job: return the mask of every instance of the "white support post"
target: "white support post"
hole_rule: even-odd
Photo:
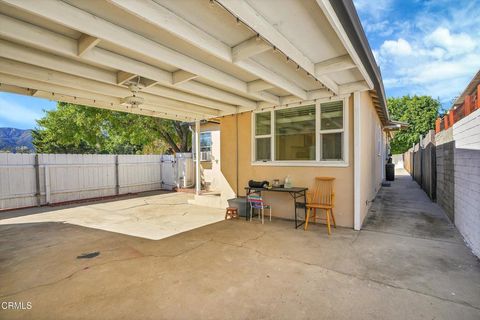
[[[195,143],[195,182],[196,194],[199,195],[201,190],[201,182],[200,161],[200,120],[196,120],[195,123],[195,133],[194,137]]]
[[[361,119],[360,114],[361,110],[360,99],[360,92],[354,92],[353,97],[354,111],[354,230],[360,231],[362,222],[361,219]]]

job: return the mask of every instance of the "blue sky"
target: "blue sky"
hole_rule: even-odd
[[[35,120],[41,118],[44,114],[43,110],[51,110],[55,108],[56,102],[28,96],[0,92],[0,127],[10,127],[22,129],[31,129],[35,128],[36,124]]]
[[[358,12],[376,59],[381,69],[387,96],[401,96],[407,94],[429,95],[435,98],[439,98],[444,108],[449,108],[454,97],[459,95],[480,68],[480,28],[479,24],[480,10],[480,0],[434,0],[430,1],[412,0],[354,0]]]
[[[449,107],[453,98],[460,94],[474,75],[480,68],[480,27],[478,23],[480,15],[480,0],[434,0],[430,1],[420,0],[354,0],[357,9],[377,62],[381,69],[387,96],[400,96],[408,94],[428,95],[439,98],[445,108]],[[0,127],[14,127],[24,129],[36,127],[35,119],[41,118],[44,110],[55,109],[55,102],[36,98],[5,93],[0,93]]]

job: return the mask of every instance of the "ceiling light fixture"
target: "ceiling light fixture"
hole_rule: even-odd
[[[130,96],[128,96],[122,99],[122,104],[125,104],[130,106],[133,108],[137,107],[142,104],[144,103],[144,98],[137,95],[139,90],[139,89],[138,85],[134,84],[130,84],[129,87],[129,88],[132,93],[132,95]]]

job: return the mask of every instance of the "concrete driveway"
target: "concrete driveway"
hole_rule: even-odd
[[[292,221],[276,220],[261,225],[258,221],[230,220],[212,224],[157,241],[66,223],[48,222],[0,225],[0,301],[31,302],[31,310],[0,310],[0,318],[7,319],[408,319],[480,319],[480,263],[470,252],[440,211],[429,205],[406,175],[393,183],[392,187],[382,189],[363,231],[359,232],[338,227],[329,238],[323,225],[312,225],[307,232],[294,229]],[[398,214],[407,221],[404,226],[387,220],[399,221]],[[423,209],[407,211],[417,205]],[[394,194],[401,194],[397,202]],[[381,199],[394,199],[387,203]]]

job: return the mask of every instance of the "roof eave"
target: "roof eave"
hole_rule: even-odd
[[[329,0],[331,5],[335,12],[349,38],[360,59],[371,79],[374,85],[374,89],[376,93],[383,114],[382,121],[385,125],[389,120],[389,115],[387,107],[386,98],[383,82],[380,70],[376,62],[362,26],[356,10],[352,0]]]

